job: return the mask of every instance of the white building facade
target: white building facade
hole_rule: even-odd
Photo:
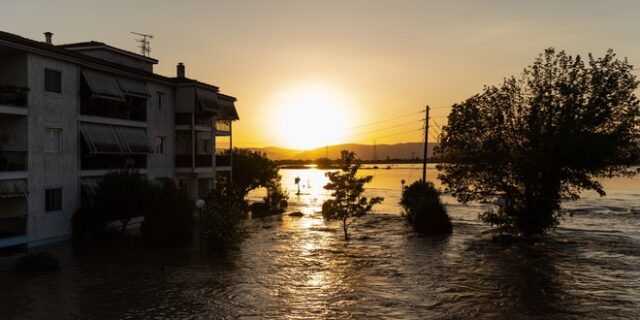
[[[232,122],[239,119],[235,106],[236,98],[220,93],[218,88],[186,77],[184,65],[178,64],[176,77],[167,77],[152,73],[157,60],[96,42],[54,45],[48,33],[45,42],[35,41],[0,31],[0,248],[19,245],[33,246],[69,238],[71,234],[71,217],[93,192],[103,174],[126,169],[135,170],[149,179],[170,179],[196,199],[213,187],[217,174],[231,175]]]

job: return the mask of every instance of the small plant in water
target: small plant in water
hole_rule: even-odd
[[[328,172],[326,174],[330,181],[324,188],[332,191],[331,197],[334,197],[331,210],[322,213],[327,219],[340,221],[342,225],[345,240],[349,240],[348,229],[358,218],[363,216],[370,211],[375,204],[381,203],[384,199],[381,197],[374,197],[370,199],[361,196],[364,191],[364,185],[372,180],[373,176],[356,177],[360,165],[356,160],[355,153],[343,151],[343,163],[340,171]]]
[[[53,271],[58,270],[60,267],[58,262],[56,258],[49,253],[45,252],[32,252],[20,258],[19,258],[15,265],[15,269],[17,272],[30,273],[39,273]]]

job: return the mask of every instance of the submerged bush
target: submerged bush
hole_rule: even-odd
[[[240,239],[244,232],[243,223],[246,217],[246,203],[244,200],[244,192],[242,188],[229,183],[223,185],[219,185],[216,189],[210,191],[206,198],[204,207],[198,210],[200,233],[200,244],[203,249],[209,251],[221,251],[229,247]]]
[[[108,222],[102,210],[99,210],[95,208],[79,208],[72,217],[72,230],[74,237],[79,238],[90,236],[96,236],[104,232],[108,226]]]
[[[59,264],[57,260],[54,256],[49,253],[45,252],[38,252],[34,253],[32,252],[18,259],[15,265],[15,269],[17,272],[30,273],[37,273],[53,271],[57,270],[60,268]]]
[[[402,194],[402,198],[400,203],[404,210],[403,214],[408,222],[417,232],[427,234],[444,234],[452,232],[452,224],[440,199],[440,193],[431,182],[426,182],[419,180],[404,189]]]
[[[172,181],[165,181],[161,185],[153,187],[152,200],[146,210],[144,215],[145,219],[142,225],[141,231],[144,240],[150,243],[161,245],[173,245],[190,244],[193,237],[193,227],[194,221],[193,216],[194,208],[193,203],[185,192],[178,189]]]

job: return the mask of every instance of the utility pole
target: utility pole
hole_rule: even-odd
[[[429,113],[430,109],[429,105],[426,105],[425,112],[424,136],[424,145],[423,160],[423,164],[422,179],[425,183],[427,181],[426,178],[427,154],[428,142],[429,120]]]

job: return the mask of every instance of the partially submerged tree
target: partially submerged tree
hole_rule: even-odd
[[[216,188],[208,193],[204,203],[204,207],[198,209],[198,222],[200,230],[199,234],[201,248],[208,251],[222,251],[227,249],[240,239],[244,231],[243,226],[243,222],[246,217],[246,204],[244,200],[244,189],[228,181],[220,185]]]
[[[500,208],[482,213],[481,219],[490,224],[515,227],[525,236],[543,233],[559,224],[562,199],[578,199],[582,190],[594,190],[602,196],[606,193],[596,177],[638,174],[628,166],[638,163],[640,157],[640,108],[634,92],[639,84],[632,72],[633,68],[627,61],[618,59],[611,50],[602,58],[589,57],[587,61],[548,48],[519,78],[510,77],[502,85],[486,87],[483,92],[453,106],[436,151],[438,157],[446,162],[438,167],[442,172],[439,177],[448,190],[460,201],[502,199]]]
[[[245,195],[250,191],[262,187],[268,187],[276,183],[280,183],[281,177],[278,173],[278,167],[275,162],[267,158],[265,154],[259,152],[246,149],[241,149],[235,148],[233,151],[233,181],[235,188],[239,188]]]
[[[349,151],[343,158],[342,167],[340,171],[328,172],[326,174],[330,181],[324,188],[332,191],[331,197],[334,197],[332,206],[332,210],[327,211],[326,218],[332,220],[339,220],[342,225],[345,240],[349,240],[348,229],[358,218],[363,216],[370,211],[374,205],[383,202],[383,197],[375,197],[368,199],[361,195],[364,191],[364,185],[372,180],[373,176],[358,177],[356,176],[360,166],[355,157],[355,153]]]
[[[403,188],[402,197],[400,203],[404,210],[403,214],[408,223],[419,233],[426,234],[447,234],[452,232],[452,224],[444,206],[441,201],[440,197],[440,193],[431,182],[426,182],[419,180],[408,186]]]
[[[107,173],[99,183],[95,195],[93,206],[103,213],[103,217],[108,221],[120,221],[123,232],[130,221],[130,220],[136,217],[143,216],[151,200],[154,190],[148,179],[144,176],[135,171],[123,171]]]

